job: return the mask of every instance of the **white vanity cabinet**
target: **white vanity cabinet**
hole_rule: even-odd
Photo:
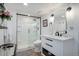
[[[57,56],[73,56],[73,47],[74,49],[73,40],[74,42],[73,38],[70,38],[65,40],[65,38],[61,38],[53,37],[43,36],[41,37],[42,43],[42,48],[46,49],[48,51],[53,54]],[[43,54],[43,53],[42,52],[42,54]]]

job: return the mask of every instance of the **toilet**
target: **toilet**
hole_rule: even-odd
[[[34,47],[34,52],[40,52],[41,50],[41,40],[37,40],[33,43]]]

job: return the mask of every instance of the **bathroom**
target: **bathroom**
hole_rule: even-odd
[[[79,18],[78,14],[79,10],[79,3],[0,3],[0,56],[79,56],[79,25],[78,27],[79,23]],[[5,15],[7,14],[8,16]]]

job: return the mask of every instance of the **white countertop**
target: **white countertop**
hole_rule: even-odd
[[[58,36],[48,35],[41,35],[41,37],[50,38],[51,39],[62,40],[69,40],[74,38],[72,37],[67,37],[61,36],[63,37]]]

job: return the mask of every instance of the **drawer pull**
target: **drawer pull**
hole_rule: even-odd
[[[51,47],[53,47],[53,46],[47,43],[45,44]]]
[[[45,40],[53,41],[54,40],[48,39]]]

